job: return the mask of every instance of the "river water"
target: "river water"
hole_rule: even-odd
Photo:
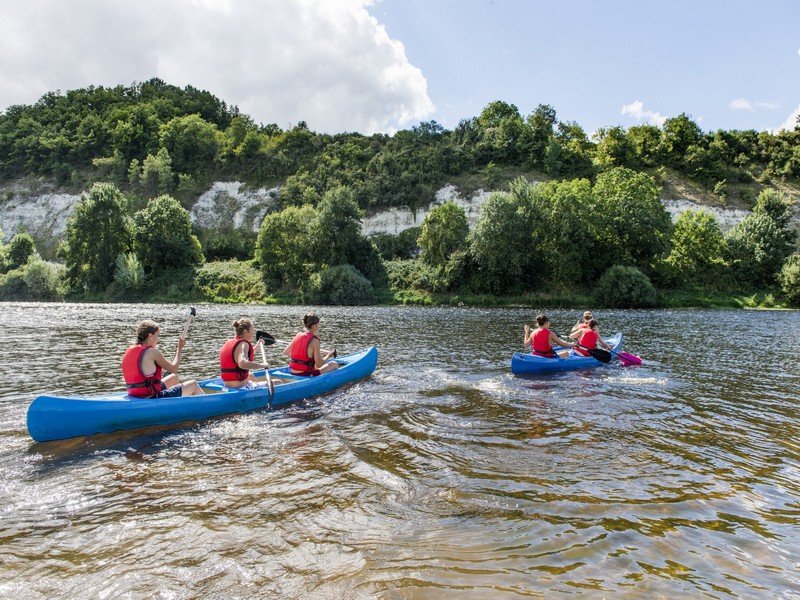
[[[170,358],[187,315],[186,305],[94,305],[21,303],[0,305],[0,598],[428,598],[609,597],[800,598],[800,312],[666,310],[597,312],[604,333],[624,332],[626,350],[644,358],[642,367],[621,367],[617,361],[601,368],[539,377],[515,377],[510,372],[510,355],[521,347],[523,324],[533,322],[534,309],[320,307],[322,344],[346,352],[377,344],[381,356],[373,377],[326,396],[285,407],[187,424],[36,444],[27,435],[24,415],[38,393],[84,394],[121,387],[120,358],[138,320],[151,317],[162,325],[161,348]],[[278,339],[289,339],[298,328],[305,307],[199,306],[191,328],[180,376],[202,379],[215,375],[218,351],[237,317],[248,316]],[[554,330],[567,331],[582,311],[549,310]],[[268,348],[273,364],[281,361],[275,346]]]

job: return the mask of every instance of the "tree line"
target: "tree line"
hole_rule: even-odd
[[[263,300],[276,296],[325,302],[428,301],[435,294],[530,294],[541,290],[586,291],[599,294],[607,305],[652,305],[658,302],[656,290],[684,289],[696,294],[766,289],[792,299],[798,267],[788,199],[774,190],[756,191],[775,180],[794,181],[800,176],[800,127],[777,133],[746,131],[703,132],[686,114],[665,121],[664,126],[604,127],[590,139],[576,122],[558,122],[554,108],[542,104],[524,118],[513,104],[497,101],[449,132],[433,121],[390,135],[316,134],[302,122],[288,130],[260,125],[207,92],[187,86],[184,90],[155,79],[140,84],[49,93],[32,106],[12,106],[0,115],[0,181],[30,176],[52,178],[58,185],[89,190],[77,204],[54,262],[43,261],[25,230],[0,247],[0,298],[36,292],[40,297],[103,293],[113,298],[173,289],[199,293],[216,300]],[[211,181],[235,179],[256,186],[280,186],[276,204],[264,220],[257,236],[228,227],[217,231],[193,230],[186,210]],[[471,232],[462,211],[452,203],[434,208],[418,230],[365,237],[360,230],[364,211],[396,206],[427,207],[440,187],[454,180],[507,190],[492,195]],[[659,199],[659,171],[671,168],[722,197],[736,192],[754,213],[724,235],[711,212],[687,211],[673,226]],[[535,184],[523,177],[509,178],[514,173],[541,173],[552,181]]]

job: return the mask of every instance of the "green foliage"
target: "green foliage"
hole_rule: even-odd
[[[351,265],[345,264],[326,268],[313,278],[311,293],[313,302],[321,304],[342,305],[353,306],[374,304],[376,300],[375,292],[370,281]]]
[[[590,221],[592,193],[591,183],[585,179],[539,184],[531,184],[521,178],[511,184],[512,193],[526,198],[534,207],[537,215],[534,233],[538,239],[537,245],[540,249],[542,278],[558,285],[575,286],[590,278],[596,261],[597,247],[590,229]]]
[[[172,170],[172,162],[169,153],[165,148],[160,148],[155,156],[150,153],[144,160],[139,178],[139,184],[142,191],[146,196],[151,198],[161,194],[167,194],[173,192],[175,188],[175,177]]]
[[[196,286],[206,300],[213,302],[247,303],[254,302],[263,302],[266,298],[266,292],[260,271],[250,262],[233,261],[207,263],[198,268],[196,274]]]
[[[123,290],[136,291],[140,290],[144,284],[145,280],[144,268],[141,262],[135,253],[122,253],[116,258],[114,280]]]
[[[151,200],[145,208],[134,214],[133,222],[134,249],[142,264],[146,273],[150,274],[172,269],[177,269],[198,265],[204,260],[198,238],[192,234],[192,226],[189,214],[174,198],[164,195]]]
[[[207,170],[207,165],[212,164],[220,148],[222,140],[220,133],[215,124],[206,122],[198,113],[185,116],[175,117],[162,126],[160,130],[160,144],[172,160],[172,167],[175,172],[198,176]]]
[[[441,205],[435,207],[428,213],[423,221],[417,243],[422,250],[422,257],[429,265],[444,265],[454,251],[463,250],[466,246],[466,238],[469,231],[469,226],[464,211],[451,200]]]
[[[28,232],[19,232],[14,235],[9,244],[8,249],[8,260],[11,268],[16,268],[25,265],[30,257],[36,253],[36,249],[34,241]]]
[[[237,229],[231,227],[223,229],[215,229],[202,231],[199,238],[207,261],[225,261],[235,259],[241,261],[249,260],[253,258],[255,250],[256,234],[248,229]]]
[[[28,288],[24,278],[24,268],[11,269],[7,274],[0,275],[0,300],[25,300],[29,299]]]
[[[785,261],[780,273],[779,278],[782,293],[790,303],[796,306],[800,306],[800,255],[794,254]]]
[[[25,266],[23,278],[31,298],[39,300],[57,300],[63,298],[64,292],[63,283],[65,269],[63,265],[42,260],[37,254],[32,254]]]
[[[687,210],[678,217],[671,239],[672,249],[666,261],[675,268],[677,277],[686,283],[702,284],[708,286],[713,285],[723,277],[723,272],[726,267],[724,261],[725,243],[721,229],[713,214],[704,210],[695,211]]]
[[[786,257],[793,251],[795,234],[790,228],[789,203],[779,194],[771,190],[766,190],[759,194],[753,213],[741,221],[726,233],[727,251],[726,256],[732,267],[734,274],[741,283],[748,286],[757,287],[774,284]]]
[[[417,244],[417,240],[421,232],[421,227],[412,227],[402,231],[396,235],[382,232],[377,232],[369,235],[369,239],[373,242],[379,254],[383,260],[388,261],[395,259],[405,260],[417,255],[420,249]]]
[[[475,261],[477,270],[475,283],[479,290],[497,294],[505,293],[519,287],[528,287],[545,276],[541,270],[542,260],[532,233],[537,220],[531,204],[526,198],[513,193],[493,193],[483,206],[481,215],[468,238],[469,250]]]
[[[671,226],[671,220],[659,197],[659,191],[652,176],[618,166],[598,175],[592,194],[592,203],[590,223],[594,236],[602,249],[602,254],[595,263],[599,273],[604,270],[612,263],[633,265],[641,269],[648,269],[660,254],[665,251]]]
[[[648,277],[635,267],[622,265],[614,265],[600,277],[594,291],[595,298],[599,305],[611,308],[648,308],[656,305],[657,294]]]
[[[255,258],[261,269],[265,283],[270,288],[295,288],[302,287],[312,272],[312,254],[310,232],[310,226],[316,215],[315,209],[310,204],[301,207],[289,206],[281,212],[266,214],[259,231],[256,243]]]
[[[79,287],[86,286],[95,289],[102,289],[112,281],[114,272],[116,257],[120,254],[128,251],[131,239],[129,218],[125,214],[126,202],[121,193],[113,184],[97,183],[91,189],[88,195],[84,194],[75,206],[67,224],[65,237],[66,241],[65,258],[68,279],[71,285]]]

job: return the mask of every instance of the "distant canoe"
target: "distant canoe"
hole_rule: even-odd
[[[40,396],[34,399],[27,411],[27,427],[31,438],[40,442],[131,429],[153,425],[164,425],[187,421],[196,421],[216,416],[253,410],[292,402],[328,393],[342,386],[369,377],[377,367],[378,349],[374,347],[335,359],[341,365],[337,370],[315,377],[300,377],[291,375],[286,368],[269,369],[271,376],[287,382],[275,387],[272,399],[266,389],[249,390],[225,388],[219,378],[199,382],[206,395],[155,399],[136,398],[121,392],[95,397]],[[253,372],[257,377],[266,375],[263,370]]]
[[[564,358],[548,358],[528,353],[515,352],[512,358],[511,367],[513,374],[531,374],[591,368],[598,367],[605,364],[591,356],[587,357],[570,350],[568,356]],[[615,352],[622,352],[623,335],[618,332],[615,336],[604,339]],[[616,357],[616,354],[612,354],[612,358]]]

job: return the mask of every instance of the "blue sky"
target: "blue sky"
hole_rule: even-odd
[[[655,123],[686,112],[706,131],[721,129],[775,130],[794,126],[800,107],[800,0],[561,0],[85,0],[0,0],[0,112],[13,104],[32,104],[46,92],[94,86],[126,85],[158,77],[171,84],[205,89],[262,123],[288,128],[302,120],[317,132],[391,132],[433,119],[451,130],[462,119],[477,116],[487,104],[497,99],[516,105],[524,117],[541,104],[553,105],[560,120],[577,122],[590,134],[603,126]]]
[[[728,129],[772,130],[781,126],[800,108],[800,0],[743,1],[739,0],[600,1],[442,0],[383,0],[369,10],[385,27],[390,37],[402,41],[410,63],[420,68],[428,83],[428,93],[437,108],[432,117],[450,129],[463,117],[475,116],[493,99],[515,104],[524,116],[541,104],[553,105],[560,120],[577,121],[588,133],[604,126],[654,122],[686,112],[705,130]]]

